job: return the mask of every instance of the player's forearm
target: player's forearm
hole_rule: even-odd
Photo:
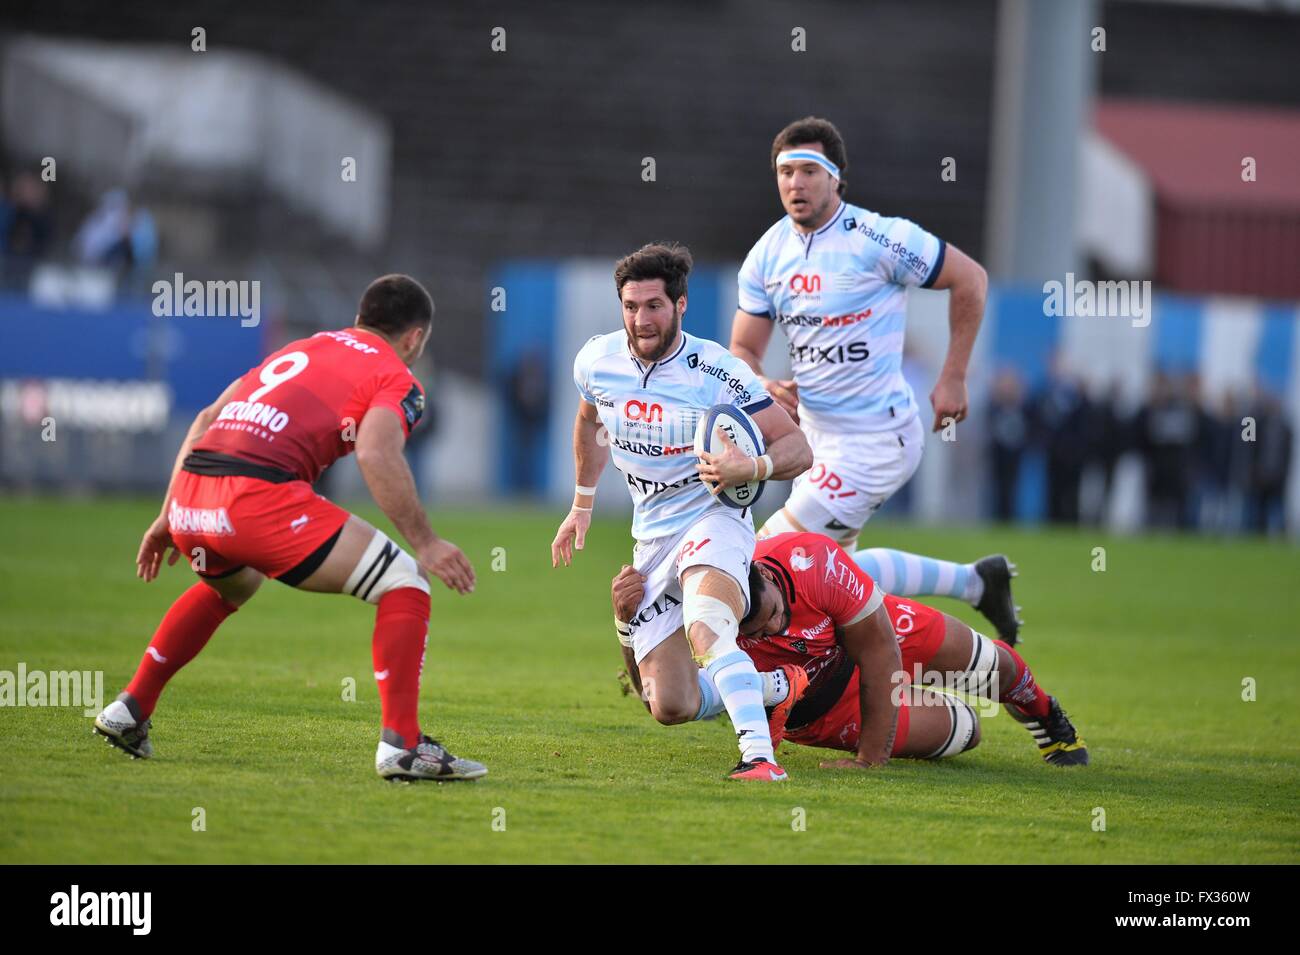
[[[987,278],[983,270],[977,267],[959,282],[954,284],[950,292],[949,309],[950,338],[944,363],[940,373],[941,377],[964,380],[984,313],[987,289]]]
[[[585,418],[580,413],[576,419],[573,439],[575,463],[575,482],[578,486],[595,488],[604,466],[606,456],[600,444],[599,436],[602,426],[599,421],[592,421]],[[594,495],[585,495],[575,492],[574,505],[582,507],[593,507]]]
[[[858,667],[860,690],[860,731],[857,760],[876,766],[887,762],[892,752],[898,722],[898,704],[892,691],[902,669],[901,656],[893,626],[884,607],[880,605],[868,616],[844,627],[843,641],[845,648]]]
[[[647,710],[651,710],[649,701],[647,701],[633,649],[625,646],[621,648],[626,670],[632,685]]]
[[[768,446],[766,452],[771,458],[773,466],[771,480],[791,480],[812,466],[813,456],[806,438],[802,431],[795,430],[786,434],[775,440]]]
[[[375,502],[411,547],[417,551],[438,539],[420,502],[410,468],[401,452],[375,450],[363,451],[358,448],[357,459],[360,470]]]
[[[731,353],[747,363],[756,375],[763,377],[762,358],[763,357],[747,346],[733,342],[730,346]]]
[[[866,651],[859,659],[861,726],[858,749],[858,760],[878,766],[888,761],[894,745],[898,719],[898,708],[892,696],[898,656],[896,648],[890,653],[888,648],[880,647]]]

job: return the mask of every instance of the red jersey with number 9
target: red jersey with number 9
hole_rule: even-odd
[[[243,376],[234,395],[194,446],[192,450],[217,452],[290,473],[313,484],[325,468],[354,449],[357,430],[370,407],[390,408],[398,417],[407,436],[423,414],[425,398],[422,387],[391,346],[382,337],[356,328],[319,333],[287,344]]]

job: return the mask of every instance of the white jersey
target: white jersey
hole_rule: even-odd
[[[946,243],[906,219],[887,217],[843,202],[829,223],[811,235],[798,232],[788,216],[775,223],[752,247],[739,273],[739,306],[744,311],[774,319],[786,329],[793,372],[799,391],[800,416],[815,428],[856,433],[894,429],[908,422],[917,412],[916,400],[902,373],[907,286],[930,287],[942,268]]]
[[[633,536],[640,541],[679,534],[711,510],[727,507],[717,502],[703,485],[695,468],[694,435],[698,421],[713,404],[734,404],[753,414],[773,402],[750,368],[717,343],[682,333],[680,346],[659,362],[643,363],[629,349],[624,330],[590,338],[575,358],[574,379],[583,400],[595,405],[607,433],[613,463],[625,477],[634,505]],[[744,515],[752,528],[752,515]]]

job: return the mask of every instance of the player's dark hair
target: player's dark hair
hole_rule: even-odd
[[[771,153],[772,171],[776,172],[776,157],[784,150],[814,143],[820,144],[826,157],[840,169],[838,192],[842,197],[848,184],[845,175],[849,165],[846,147],[842,136],[836,126],[828,120],[813,116],[808,116],[791,123],[779,132],[773,142]]]
[[[758,561],[753,561],[750,565],[748,576],[749,606],[748,613],[740,622],[740,626],[744,626],[750,623],[758,615],[764,583],[764,578],[759,569]]]
[[[375,279],[366,289],[358,307],[358,324],[391,337],[399,336],[414,325],[427,325],[433,320],[434,304],[429,294],[419,282],[409,276],[401,274],[388,274]]]
[[[667,296],[674,303],[687,293],[688,277],[693,265],[692,255],[686,246],[675,242],[649,243],[621,259],[616,265],[614,274],[617,292],[620,298],[622,289],[627,282],[662,279]]]

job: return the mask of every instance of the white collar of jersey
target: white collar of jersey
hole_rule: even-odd
[[[844,214],[847,208],[847,203],[842,199],[836,212],[826,224],[815,232],[811,233],[807,233],[803,232],[796,227],[793,219],[790,219],[791,231],[803,241],[805,242],[813,236],[823,234],[839,221]]]
[[[687,343],[687,332],[679,329],[681,340],[679,347],[669,355],[649,364],[645,363],[635,355],[625,337],[624,342],[625,352],[643,371],[670,362],[683,352]]]

